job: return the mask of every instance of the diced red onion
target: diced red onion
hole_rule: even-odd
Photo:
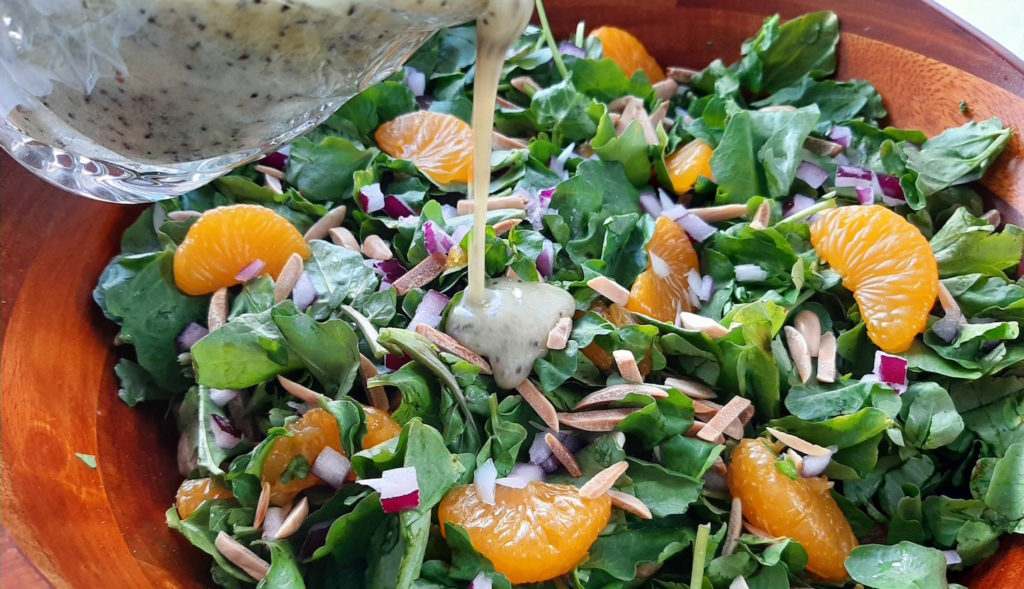
[[[526,213],[526,217],[536,229],[541,229],[543,218],[548,211],[555,189],[555,188],[543,189],[536,195],[524,190],[518,189],[513,194],[519,194],[527,198]]]
[[[853,136],[851,128],[837,125],[830,130],[829,137],[832,141],[841,145],[845,148],[850,147]]]
[[[823,456],[815,455],[810,455],[804,456],[801,465],[801,476],[807,478],[821,476],[827,468],[831,461],[835,451],[834,447],[829,447],[833,450],[832,454]]]
[[[386,281],[392,283],[409,271],[395,257],[388,260],[368,260],[368,265],[374,269],[377,274],[383,276]]]
[[[896,201],[900,204],[905,204],[905,196],[898,177],[886,174],[874,173],[883,196],[883,201],[887,198],[891,200]]]
[[[860,205],[870,205],[874,203],[874,192],[871,186],[859,186],[855,188]]]
[[[686,214],[676,221],[687,233],[693,239],[699,242],[703,242],[717,232],[716,228],[697,216],[692,214]]]
[[[675,204],[669,207],[665,207],[659,215],[663,216],[677,222],[689,213],[688,209],[683,204]]]
[[[420,503],[420,493],[418,489],[403,496],[381,499],[383,513],[397,513],[418,508]]]
[[[273,539],[277,534],[286,519],[287,514],[283,508],[272,506],[267,509],[267,512],[264,518],[262,538],[265,540]]]
[[[232,449],[240,443],[242,438],[242,433],[237,429],[225,418],[216,414],[210,414],[210,429],[214,438],[214,442],[219,448],[226,449]]]
[[[262,272],[266,265],[264,261],[257,258],[251,262],[236,274],[235,279],[240,282],[247,282],[259,276]]]
[[[659,201],[661,205],[662,210],[670,208],[677,204],[675,199],[671,196],[662,188],[658,188],[658,195]]]
[[[539,273],[545,278],[549,278],[553,275],[554,254],[554,250],[552,242],[546,239],[545,239],[542,245],[542,249],[536,261],[536,265]]]
[[[307,412],[313,408],[309,403],[298,401],[287,401],[286,405],[290,407],[294,410],[296,414],[300,416],[304,416]]]
[[[406,79],[406,84],[415,97],[419,97],[425,95],[426,77],[424,73],[412,67],[405,67]]]
[[[942,552],[946,560],[947,566],[956,565],[962,563],[962,559],[956,550],[944,550]]]
[[[195,322],[191,322],[185,327],[176,339],[179,352],[185,352],[190,350],[193,345],[209,333],[207,328]]]
[[[829,178],[829,173],[819,166],[811,162],[805,161],[799,165],[796,173],[796,177],[808,184],[812,188],[820,188]]]
[[[749,282],[761,282],[767,279],[768,273],[761,267],[755,264],[739,264],[734,267],[735,276],[737,281],[742,283]]]
[[[425,96],[416,97],[416,101],[421,110],[429,110],[433,102],[432,98]]]
[[[544,482],[546,479],[546,475],[543,469],[538,465],[530,463],[516,463],[513,467],[509,474],[510,477],[516,477],[530,481]]]
[[[458,226],[453,230],[451,238],[452,238],[453,245],[460,245],[465,237],[471,232],[472,226],[463,224]]]
[[[307,272],[303,271],[299,276],[291,292],[291,297],[296,306],[303,311],[309,308],[315,301],[317,297],[317,292],[315,286],[312,281]]]
[[[379,183],[375,183],[370,185],[365,186],[360,189],[359,198],[359,203],[364,212],[371,213],[381,210],[385,208],[385,196],[382,191]]]
[[[497,485],[503,486],[508,488],[521,489],[526,487],[531,481],[527,479],[515,476],[508,476],[506,477],[499,478],[495,481]]]
[[[852,163],[848,156],[844,153],[840,153],[832,158],[835,163],[842,165],[849,165]]]
[[[549,474],[554,472],[561,468],[561,464],[553,455],[552,451],[544,439],[545,433],[552,433],[566,448],[570,452],[574,452],[583,446],[583,441],[579,438],[566,432],[555,432],[547,430],[536,434],[529,450],[530,463],[540,466],[544,472]]]
[[[566,41],[564,41],[558,44],[558,51],[563,55],[575,57],[581,59],[585,58],[585,53],[583,49],[573,43]]]
[[[835,186],[840,188],[849,187],[870,186],[872,179],[872,172],[864,168],[848,165],[840,165],[837,169],[835,182]]]
[[[476,493],[483,502],[489,505],[495,505],[495,487],[497,478],[497,471],[492,459],[489,459],[476,469],[474,473],[473,482]]]
[[[400,219],[415,216],[415,211],[403,200],[397,196],[389,195],[384,197],[384,210],[387,215],[395,219]]]
[[[392,371],[396,371],[406,364],[411,363],[411,358],[405,354],[398,355],[396,354],[386,354],[384,360],[385,367]]]
[[[380,479],[365,479],[357,480],[358,483],[372,488],[380,492],[383,509],[384,513],[393,513],[418,508],[420,501],[419,486],[415,467],[402,467],[384,471]]]
[[[657,217],[662,213],[663,208],[659,198],[654,193],[646,192],[639,196],[639,202],[644,211],[653,217]]]
[[[446,221],[457,216],[458,215],[456,207],[444,203],[441,207],[442,216]]]
[[[815,204],[815,199],[801,194],[795,194],[791,204],[784,213],[784,218],[787,218]]]
[[[443,312],[450,301],[449,297],[434,290],[428,290],[417,307],[413,317],[406,329],[415,330],[416,326],[420,324],[425,324],[433,328],[437,328],[441,322]]]
[[[210,401],[220,408],[224,406],[238,395],[239,391],[234,389],[222,389],[210,388]]]
[[[325,446],[314,461],[311,467],[310,472],[329,485],[335,488],[340,488],[345,482],[351,471],[351,462],[347,457],[329,446]]]
[[[447,254],[455,243],[452,237],[434,222],[428,220],[423,224],[424,238],[424,246],[429,254],[440,253]]]
[[[547,444],[544,437],[544,431],[535,435],[534,439],[530,447],[529,452],[530,462],[537,465],[542,465],[547,459],[551,458],[553,454],[550,448]]]
[[[908,361],[901,357],[876,350],[873,374],[880,382],[886,384],[901,394],[906,391],[908,383],[907,379]]]
[[[469,584],[469,589],[492,589],[493,584],[490,578],[486,576],[484,572],[479,572]]]
[[[285,146],[277,151],[268,154],[258,161],[258,164],[284,171],[287,163],[290,146]]]

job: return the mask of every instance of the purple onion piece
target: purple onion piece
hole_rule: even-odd
[[[836,125],[830,130],[829,137],[832,141],[841,145],[845,148],[850,147],[853,138],[852,129],[848,127]]]
[[[673,204],[672,206],[664,208],[659,216],[663,216],[677,222],[689,213],[688,209],[683,204]]]
[[[450,220],[458,215],[456,207],[446,204],[441,205],[442,216],[445,221]]]
[[[677,203],[675,199],[671,196],[662,188],[658,188],[658,195],[659,201],[661,205],[662,210],[665,210],[676,205]]]
[[[898,177],[886,174],[875,173],[878,185],[883,196],[906,203],[905,202],[905,195]]]
[[[258,164],[284,171],[288,160],[289,146],[286,146],[279,150],[268,154],[258,161]]]
[[[236,428],[225,418],[216,414],[210,414],[211,420],[210,429],[213,435],[215,444],[220,448],[225,449],[232,449],[240,443],[242,438],[242,433]]]
[[[339,488],[343,486],[351,470],[351,463],[346,456],[338,452],[329,446],[326,446],[319,454],[311,466],[310,472],[326,483],[335,488]]]
[[[865,183],[870,183],[872,180],[872,172],[868,169],[857,166],[847,165],[839,165],[836,174],[836,186],[841,187],[854,186]]]
[[[860,204],[863,205],[870,205],[874,203],[874,192],[869,184],[868,186],[857,186],[855,190]]]
[[[406,329],[415,330],[416,326],[420,324],[425,324],[433,328],[437,328],[441,324],[442,315],[450,300],[450,298],[434,290],[428,290],[417,307],[413,317]]]
[[[387,260],[376,260],[368,261],[370,266],[389,283],[392,283],[409,271],[395,258]]]
[[[687,214],[677,220],[677,222],[687,233],[692,238],[699,242],[703,242],[717,232],[716,228],[697,216],[692,214]]]
[[[484,573],[480,571],[472,580],[469,585],[469,589],[493,589],[493,581]]]
[[[236,274],[235,279],[236,280],[243,283],[258,277],[262,272],[266,265],[264,261],[257,258],[251,262]]]
[[[904,358],[880,351],[876,351],[873,375],[879,381],[890,386],[899,393],[905,392],[908,384],[907,378],[908,362]]]
[[[398,370],[403,366],[411,362],[411,358],[407,355],[403,354],[401,355],[391,354],[387,354],[384,359],[385,367],[392,371]]]
[[[787,218],[815,204],[815,199],[801,194],[795,194],[790,205],[785,211],[783,217]]]
[[[273,539],[282,526],[287,515],[283,508],[273,506],[268,508],[263,524],[263,531],[262,538],[265,540]]]
[[[713,292],[713,278],[709,275],[704,275],[702,278],[701,288],[698,294],[700,300],[705,302],[710,300]]]
[[[536,481],[543,482],[546,480],[546,476],[542,468],[538,465],[530,463],[516,463],[513,467],[509,474],[510,477],[516,477],[530,481]]]
[[[955,315],[948,314],[930,326],[934,334],[947,344],[951,344],[959,336],[961,323],[963,319],[962,314]]]
[[[962,563],[962,559],[956,550],[943,550],[943,554],[946,560],[947,566],[957,565]]]
[[[646,192],[639,196],[639,202],[644,211],[652,217],[657,217],[662,213],[663,208],[659,198],[654,193]]]
[[[384,212],[392,218],[399,219],[416,215],[415,211],[403,200],[393,195],[388,195],[384,197]]]
[[[554,250],[552,242],[546,239],[545,239],[542,245],[542,249],[536,261],[536,265],[539,273],[545,278],[549,278],[553,275],[554,255]]]
[[[466,236],[471,232],[472,226],[467,224],[463,224],[458,226],[453,230],[451,238],[452,238],[453,246],[458,245],[461,247],[462,242]]]
[[[821,187],[829,178],[829,173],[819,166],[811,162],[805,161],[799,165],[795,176],[806,183],[812,188],[816,189]]]
[[[406,78],[406,84],[415,97],[419,97],[425,95],[426,81],[426,75],[413,67],[405,66]]]
[[[564,41],[558,44],[558,50],[562,55],[575,57],[579,59],[585,59],[585,51],[581,48],[573,43],[566,41]]]
[[[359,203],[364,212],[371,213],[381,210],[385,208],[385,196],[382,192],[379,183],[375,183],[361,188],[359,194]]]
[[[179,352],[185,352],[190,350],[193,345],[209,333],[207,328],[195,322],[191,322],[185,327],[179,335],[176,340]]]
[[[428,220],[423,224],[424,238],[424,246],[429,254],[440,253],[447,254],[455,243],[452,237],[434,222]]]
[[[239,391],[234,389],[220,389],[210,388],[210,398],[212,403],[218,407],[222,407],[228,404],[233,399],[238,396]]]
[[[307,272],[303,271],[299,276],[291,293],[291,297],[295,304],[300,310],[304,311],[310,307],[316,300],[317,296],[317,291],[312,281]]]

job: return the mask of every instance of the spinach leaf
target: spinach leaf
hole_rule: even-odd
[[[1020,522],[1024,519],[1024,443],[1016,443],[1007,448],[1006,453],[995,463],[985,497],[985,502],[988,507],[996,511],[1001,517],[1009,522],[1009,528],[1018,533],[1023,530]]]
[[[357,563],[365,557],[367,546],[371,535],[384,521],[387,517],[382,510],[379,494],[374,492],[360,500],[350,512],[339,517],[330,526],[325,543],[314,552],[309,560],[316,560],[329,556],[333,565],[343,567]]]
[[[963,208],[955,210],[952,216],[932,238],[931,243],[938,265],[941,278],[965,274],[980,274],[994,276],[1003,276],[1005,270],[1016,267],[1024,250],[1024,230],[1014,225],[1006,225],[1001,232],[995,232],[995,228],[986,221],[974,216]]]
[[[302,137],[292,142],[286,173],[286,180],[313,202],[338,201],[351,197],[354,186],[352,176],[355,171],[366,168],[377,153],[377,149],[361,149],[350,142],[339,137],[327,137],[318,144]]]
[[[347,101],[327,122],[326,126],[342,129],[348,126],[354,127],[355,135],[368,143],[372,143],[372,134],[380,124],[391,120],[400,115],[417,110],[416,98],[406,84],[393,81],[386,81],[374,85]]]
[[[787,105],[797,107],[816,105],[822,113],[817,129],[820,133],[826,131],[834,124],[862,118],[872,122],[881,119],[888,115],[881,97],[869,82],[858,80],[843,82],[831,80],[817,80],[807,75],[794,85],[781,89],[765,99],[752,103],[756,107]]]
[[[920,149],[910,149],[906,151],[906,167],[913,172],[913,190],[906,195],[908,204],[915,209],[924,207],[924,198],[948,187],[980,179],[991,164],[1007,145],[1012,134],[1012,128],[1005,128],[999,119],[993,118],[979,123],[972,121],[958,128],[949,129],[925,142]],[[906,192],[907,177],[900,180]]]
[[[940,551],[909,542],[901,542],[892,546],[867,544],[854,548],[846,562],[846,568],[852,578],[867,587],[881,589],[945,589],[948,585],[946,578],[946,558]]]
[[[305,584],[294,555],[288,543],[283,541],[266,542],[271,554],[271,565],[265,577],[259,583],[256,589],[305,589]]]
[[[588,557],[580,568],[601,570],[621,581],[633,581],[637,575],[637,568],[645,564],[660,564],[683,551],[693,542],[695,533],[691,530],[677,525],[666,525],[667,522],[646,523],[630,520],[627,525],[616,525],[611,533],[603,534],[591,545]]]
[[[225,558],[216,547],[214,543],[218,531],[210,528],[210,512],[216,501],[206,501],[185,520],[180,519],[176,507],[172,506],[165,514],[167,526],[178,531],[193,545],[211,556],[219,568],[232,578],[251,584],[254,580]]]
[[[270,313],[271,319],[282,335],[289,357],[297,357],[302,363],[324,387],[329,396],[336,397],[346,393],[351,387],[360,364],[357,336],[350,326],[341,319],[333,319],[320,323],[300,312],[292,305],[274,307]]]
[[[528,113],[537,129],[551,134],[555,145],[588,139],[593,136],[597,128],[597,120],[604,108],[592,99],[585,96],[574,87],[571,78],[537,91],[533,96]]]
[[[854,413],[861,409],[872,394],[887,389],[880,384],[853,380],[841,380],[835,384],[798,385],[791,387],[785,401],[786,408],[794,415],[802,419],[813,421],[828,419],[832,417]]]
[[[938,448],[952,443],[964,429],[964,424],[948,392],[936,383],[913,383],[908,393],[914,396],[909,408],[903,433],[905,441],[912,446],[926,450]]]
[[[166,400],[171,398],[173,394],[157,385],[150,373],[134,362],[125,358],[120,358],[114,368],[120,384],[118,392],[119,398],[129,406],[134,408],[139,402],[157,400]]]
[[[238,454],[247,449],[247,443],[242,443],[231,449],[221,448],[214,440],[212,416],[215,415],[220,419],[231,422],[224,409],[215,405],[210,398],[210,391],[207,386],[192,387],[185,396],[178,410],[179,430],[190,439],[195,450],[200,471],[212,475],[224,475],[220,465],[230,457]]]
[[[436,427],[440,426],[438,401],[441,395],[440,389],[436,380],[429,370],[417,363],[409,362],[396,371],[377,375],[368,381],[367,386],[391,386],[396,387],[400,390],[402,397],[402,403],[392,416],[399,424],[404,425],[414,418],[420,418],[424,423]]]
[[[1007,377],[991,377],[971,382],[959,382],[952,385],[950,390],[956,409],[961,416],[967,429],[975,434],[984,443],[984,455],[989,456],[1002,456],[1011,445],[1024,441],[1024,428],[1019,427],[1024,420],[1024,377],[1005,376]]]
[[[317,299],[312,308],[312,313],[319,318],[325,317],[331,310],[339,308],[341,304],[351,300],[358,300],[368,296],[376,290],[378,281],[374,271],[363,263],[363,257],[358,253],[322,240],[315,240],[309,244],[312,254],[305,264],[305,270],[317,290]]]
[[[686,433],[693,424],[693,401],[675,389],[670,389],[667,398],[662,399],[654,399],[647,395],[631,394],[614,406],[619,407],[640,407],[640,409],[627,417],[616,426],[616,430],[635,436],[647,448],[652,448],[664,440]]]
[[[736,67],[737,72],[745,87],[755,94],[772,93],[792,85],[806,76],[817,79],[833,74],[836,66],[835,48],[839,40],[839,23],[835,13],[828,11],[805,14],[780,25],[778,15],[768,18],[756,36],[745,41],[742,48],[743,57]]]
[[[660,465],[648,462],[628,456],[629,468],[627,472],[629,483],[624,487],[646,504],[656,518],[687,513],[690,505],[698,499],[703,485],[702,480],[682,473],[672,471]]]
[[[971,317],[980,316],[1011,321],[1024,322],[1024,285],[1017,284],[1002,277],[985,276],[980,274],[969,274],[942,280],[943,284],[947,287],[960,305],[964,313]]]

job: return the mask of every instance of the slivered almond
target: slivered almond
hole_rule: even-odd
[[[356,252],[362,252],[358,241],[352,232],[346,228],[342,227],[336,227],[329,229],[328,233],[331,240],[334,244]]]
[[[628,302],[630,293],[627,289],[613,280],[605,276],[598,276],[591,279],[587,282],[587,286],[600,294],[614,303],[625,306]]]
[[[608,103],[607,108],[609,112],[616,113],[621,113],[636,97],[628,95],[615,99]]]
[[[546,433],[544,438],[545,442],[551,450],[556,459],[563,465],[572,477],[577,478],[581,476],[582,472],[572,453],[551,433]]]
[[[671,117],[666,116],[660,121],[666,129],[671,129],[675,123],[675,119]]]
[[[768,200],[764,200],[756,211],[749,225],[753,229],[765,229],[770,225],[771,219],[771,207]]]
[[[389,399],[383,387],[379,386],[370,386],[367,384],[368,380],[378,375],[379,372],[375,364],[360,352],[360,374],[363,380],[364,388],[366,388],[370,402],[372,406],[383,411],[389,411],[390,407]]]
[[[750,404],[742,411],[739,417],[740,422],[744,425],[748,424],[754,415],[756,410],[754,406]]]
[[[679,67],[668,67],[666,71],[667,76],[680,84],[689,85],[694,77],[700,72],[689,68]]]
[[[713,470],[724,477],[727,477],[728,473],[728,468],[726,464],[723,459],[719,455],[716,459],[712,466],[712,470]]]
[[[622,135],[637,118],[639,111],[643,109],[643,102],[639,98],[632,96],[625,97],[625,103],[619,118],[614,121],[617,135]]]
[[[574,410],[578,411],[606,405],[610,403],[623,400],[630,394],[640,394],[649,396],[656,399],[668,397],[668,392],[660,387],[653,385],[638,383],[636,384],[627,384],[613,385],[594,392],[586,396],[575,405]]]
[[[281,526],[275,535],[273,540],[279,540],[287,538],[293,535],[297,532],[308,515],[309,511],[309,506],[307,498],[303,497],[301,501],[293,508],[289,512]]]
[[[172,221],[178,222],[190,220],[191,219],[200,217],[201,213],[197,211],[187,210],[181,210],[177,211],[172,211],[167,213],[167,218]]]
[[[496,99],[496,104],[506,110],[517,111],[521,111],[526,109],[517,104],[499,96]]]
[[[610,119],[613,124],[617,128],[619,127],[619,123],[621,119],[621,114],[613,112],[608,115]]]
[[[626,512],[641,518],[649,520],[653,517],[649,508],[639,499],[632,495],[611,489],[605,491],[611,499],[612,505]]]
[[[789,351],[792,358],[801,382],[807,383],[810,378],[812,370],[811,357],[808,350],[808,346],[801,332],[791,326],[785,326],[784,331]]]
[[[627,417],[637,410],[637,408],[618,408],[575,413],[556,413],[560,424],[584,431],[599,432],[610,432]]]
[[[519,276],[518,275],[511,266],[506,269],[506,278],[508,278],[512,280],[519,280]]]
[[[598,473],[579,489],[579,496],[589,499],[595,499],[605,494],[626,471],[629,464],[625,461],[620,461],[606,468]]]
[[[799,437],[776,429],[771,427],[766,427],[766,431],[783,444],[793,449],[806,455],[819,456],[831,456],[832,452],[829,449],[807,441]]]
[[[821,338],[821,324],[818,315],[812,311],[808,310],[803,310],[798,314],[794,320],[794,325],[804,338],[810,357],[817,357],[819,353],[820,342]]]
[[[717,398],[717,395],[707,386],[699,382],[688,379],[672,377],[666,377],[664,383],[666,387],[674,388],[692,399],[698,399],[705,400]]]
[[[528,200],[522,196],[506,196],[506,197],[487,198],[487,210],[512,209],[525,209]],[[457,202],[457,215],[463,215],[475,212],[475,200],[461,200]]]
[[[430,255],[405,274],[396,280],[392,285],[395,289],[398,295],[405,295],[411,290],[424,286],[434,280],[445,270],[447,262],[447,256],[439,252]]]
[[[837,344],[835,336],[832,332],[826,332],[821,336],[817,361],[817,370],[816,377],[819,382],[828,383],[835,382],[836,376],[836,362]]]
[[[524,149],[528,148],[528,144],[523,140],[516,138],[512,138],[496,131],[492,131],[492,143],[494,148],[500,150]]]
[[[273,293],[275,303],[279,303],[288,298],[303,271],[304,265],[303,259],[296,253],[292,253],[279,273],[274,285]]]
[[[728,423],[722,430],[723,434],[733,439],[738,440],[742,439],[744,436],[744,431],[742,422],[738,419],[736,419]]]
[[[729,330],[713,319],[685,311],[681,311],[678,316],[679,324],[685,329],[699,331],[713,339],[721,338],[728,334]]]
[[[766,539],[774,539],[774,537],[762,529],[744,520],[743,526],[750,534]]]
[[[630,383],[636,384],[644,382],[641,374],[635,358],[632,352],[628,350],[614,350],[613,357],[616,363],[617,368],[624,380]]]
[[[733,553],[738,544],[739,538],[742,532],[743,525],[742,510],[742,502],[740,498],[734,497],[732,501],[726,536],[723,546],[723,555],[727,556]]]
[[[565,348],[571,333],[572,327],[572,319],[569,317],[563,317],[558,320],[553,328],[549,331],[546,343],[546,348],[554,350],[560,350]]]
[[[296,382],[279,375],[278,374],[277,379],[279,383],[286,391],[300,400],[309,404],[315,407],[319,406],[319,402],[323,395]]]
[[[789,105],[770,105],[758,109],[759,112],[790,112],[798,110],[796,107]]]
[[[493,226],[496,236],[501,236],[509,232],[513,228],[520,224],[523,220],[519,219],[507,219],[494,224]]]
[[[228,293],[227,288],[223,287],[215,291],[211,297],[208,310],[207,325],[209,331],[212,332],[226,324],[228,316]]]
[[[237,566],[254,579],[262,581],[269,571],[270,565],[265,561],[225,532],[221,531],[217,535],[215,541],[215,547],[225,558]]]
[[[679,87],[679,83],[671,78],[666,78],[666,79],[658,82],[653,85],[657,98],[663,101],[668,101],[674,97]]]
[[[283,194],[283,188],[280,179],[273,175],[264,174],[264,186],[277,194]]]
[[[661,102],[650,115],[651,124],[656,128],[660,124],[664,123],[666,128],[671,127],[671,121],[667,117],[669,103],[667,102]]]
[[[527,379],[517,385],[516,389],[524,400],[529,404],[548,427],[557,432],[560,428],[557,410],[553,405],[530,380]]]
[[[696,434],[698,438],[711,441],[723,433],[729,434],[734,439],[743,438],[742,425],[738,429],[729,427],[734,421],[739,425],[739,417],[747,408],[752,406],[748,399],[737,396],[730,399],[708,422],[706,427]]]
[[[983,214],[980,218],[985,221],[989,224],[997,228],[1002,224],[1002,219],[1000,211],[996,209],[990,209]]]
[[[626,131],[632,122],[638,122],[644,135],[645,141],[648,145],[657,145],[659,141],[649,116],[644,106],[643,101],[638,98],[632,97],[634,99],[627,103],[623,111],[620,119],[616,124],[616,132],[620,135]]]
[[[522,93],[532,97],[535,93],[541,89],[541,86],[529,76],[519,76],[510,80],[510,83],[514,88]]]
[[[845,149],[842,145],[834,142],[821,139],[814,137],[807,137],[802,146],[814,154],[827,157],[834,157],[840,154]]]
[[[722,405],[713,402],[702,400],[697,400],[693,400],[693,404],[695,415],[702,416],[707,416],[712,415],[721,410]]]
[[[938,299],[941,307],[946,315],[962,316],[961,308],[949,290],[943,283],[939,282],[938,291]]]
[[[746,216],[748,212],[747,206],[740,204],[731,204],[715,206],[689,209],[689,213],[694,215],[709,223],[735,219]]]
[[[254,166],[254,171],[276,178],[280,180],[285,180],[285,173],[279,169],[264,165],[259,164]]]
[[[271,486],[269,482],[263,481],[261,487],[261,492],[258,499],[258,502],[254,518],[253,528],[258,529],[262,526],[268,510],[271,496]]]
[[[700,439],[711,443],[720,444],[724,443],[725,439],[722,431],[716,428],[711,427],[707,424],[703,424],[703,426],[693,435]],[[694,429],[692,426],[691,431]]]
[[[481,368],[483,374],[492,374],[491,368],[488,362],[481,356],[458,343],[455,339],[426,324],[421,323],[416,326],[415,331],[426,338],[443,351],[456,356],[464,360]]]
[[[374,234],[366,237],[362,245],[362,250],[363,254],[372,259],[381,260],[389,260],[393,258],[393,254],[388,244],[378,235]]]
[[[347,208],[344,204],[330,210],[310,227],[304,235],[305,241],[321,240],[327,238],[331,229],[339,226],[345,219],[347,212]]]

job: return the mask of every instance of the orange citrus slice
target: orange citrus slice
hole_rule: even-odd
[[[366,419],[367,432],[362,441],[363,448],[370,448],[387,441],[401,434],[402,428],[397,422],[392,419],[388,412],[376,408],[371,406],[363,406]]]
[[[466,184],[470,181],[473,157],[472,134],[470,125],[453,115],[429,111],[414,111],[400,116],[381,125],[375,133],[375,138],[381,150],[394,158],[411,161],[424,174],[439,185]]]
[[[179,517],[184,520],[197,510],[205,501],[219,499],[233,499],[234,497],[231,491],[221,485],[217,480],[210,478],[202,478],[198,479],[188,479],[182,482],[176,494],[176,506]]]
[[[672,189],[676,194],[681,195],[692,190],[699,176],[714,179],[710,163],[713,151],[709,145],[700,140],[693,140],[678,149],[665,160],[666,169],[672,185]]]
[[[895,354],[908,350],[916,335],[924,329],[938,292],[937,262],[929,243],[919,230],[897,213],[879,205],[842,207],[822,213],[822,218],[811,225],[811,242],[817,252],[843,279],[843,285],[852,292],[867,326],[868,337],[883,351]]]
[[[699,273],[699,260],[686,233],[677,223],[666,217],[659,217],[652,237],[647,246],[649,261],[646,270],[637,277],[632,286],[627,306],[630,311],[640,313],[664,322],[673,322],[680,311],[692,311],[693,307],[689,297],[690,288],[688,275],[693,271]]]
[[[190,228],[174,255],[174,277],[179,290],[190,295],[203,295],[240,283],[235,277],[241,270],[258,259],[265,264],[263,271],[276,278],[289,257],[295,252],[305,259],[310,258],[311,252],[301,233],[286,219],[268,208],[259,205],[238,204],[207,210]]]
[[[587,499],[580,496],[576,487],[535,481],[520,489],[496,485],[494,505],[483,503],[472,484],[456,487],[445,496],[439,507],[438,517],[444,534],[444,523],[450,522],[466,529],[473,547],[491,561],[496,571],[504,574],[514,585],[548,580],[568,572],[584,559],[590,547],[610,520],[611,502],[607,493],[596,499]]]
[[[604,57],[612,60],[623,72],[627,77],[631,77],[638,70],[643,71],[652,84],[666,79],[665,73],[655,59],[649,54],[644,46],[635,36],[624,30],[609,26],[603,26],[592,31],[589,36],[598,38],[601,42]]]

